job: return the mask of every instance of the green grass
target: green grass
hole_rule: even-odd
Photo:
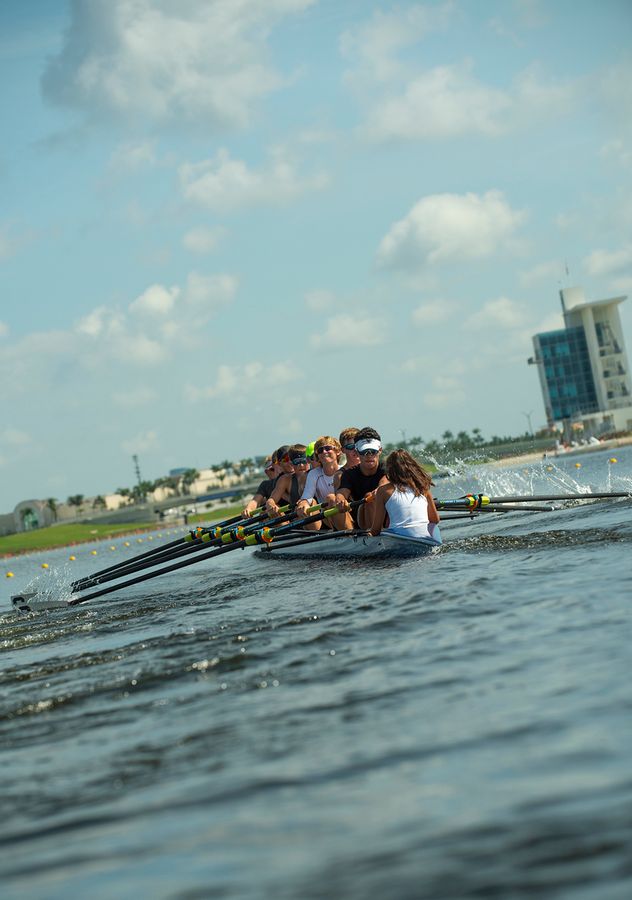
[[[113,524],[62,524],[26,532],[0,537],[0,557],[7,556],[113,538],[148,530],[164,531],[170,528],[169,523],[140,522],[117,525]],[[224,520],[232,517],[241,512],[242,506],[236,505],[214,510],[206,514],[190,516],[188,520],[190,525]]]

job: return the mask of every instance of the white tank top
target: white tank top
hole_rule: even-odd
[[[428,503],[425,496],[416,496],[410,488],[403,491],[395,489],[386,502],[385,507],[389,517],[389,527],[384,531],[415,537],[430,537],[428,510]]]

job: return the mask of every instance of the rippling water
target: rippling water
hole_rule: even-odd
[[[520,897],[625,898],[632,896],[632,704],[631,700],[632,500],[580,503],[551,513],[509,514],[443,524],[443,549],[428,558],[403,561],[312,561],[261,559],[242,549],[70,610],[0,618],[0,732],[3,774],[0,871],[3,897],[138,897],[419,898]],[[603,451],[576,458],[510,470],[481,468],[437,485],[439,498],[479,489],[493,494],[632,489],[632,449],[620,449],[614,466]],[[12,560],[14,591],[32,578],[42,556]],[[68,550],[45,554],[52,569],[40,580],[69,578]],[[79,548],[72,578],[100,568],[86,548]],[[110,552],[108,564],[137,550]]]

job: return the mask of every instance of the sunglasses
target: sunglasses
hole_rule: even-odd
[[[376,456],[378,455],[380,451],[373,449],[366,449],[364,450],[358,451],[359,455],[362,457],[371,457]]]
[[[346,450],[355,450],[355,443],[353,442],[349,442],[351,443],[346,443],[342,445],[343,449]]]
[[[291,461],[293,465],[295,465],[308,464],[308,460],[307,457],[303,456],[301,457],[293,458]]]
[[[317,452],[320,454],[320,453],[327,452],[332,452],[336,450],[334,449],[337,449],[330,445],[326,445],[320,447]]]

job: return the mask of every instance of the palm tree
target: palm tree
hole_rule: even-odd
[[[68,505],[76,507],[78,513],[82,513],[82,506],[85,495],[79,494],[68,497],[67,501]]]
[[[46,500],[46,506],[51,512],[53,517],[53,521],[56,522],[58,517],[57,502],[56,498],[51,497]]]
[[[191,486],[200,476],[198,469],[190,468],[185,471],[181,477],[181,484],[183,493],[188,494],[190,490]]]
[[[106,508],[106,502],[103,496],[99,495],[94,498],[92,505],[92,509],[100,509],[102,510]]]

